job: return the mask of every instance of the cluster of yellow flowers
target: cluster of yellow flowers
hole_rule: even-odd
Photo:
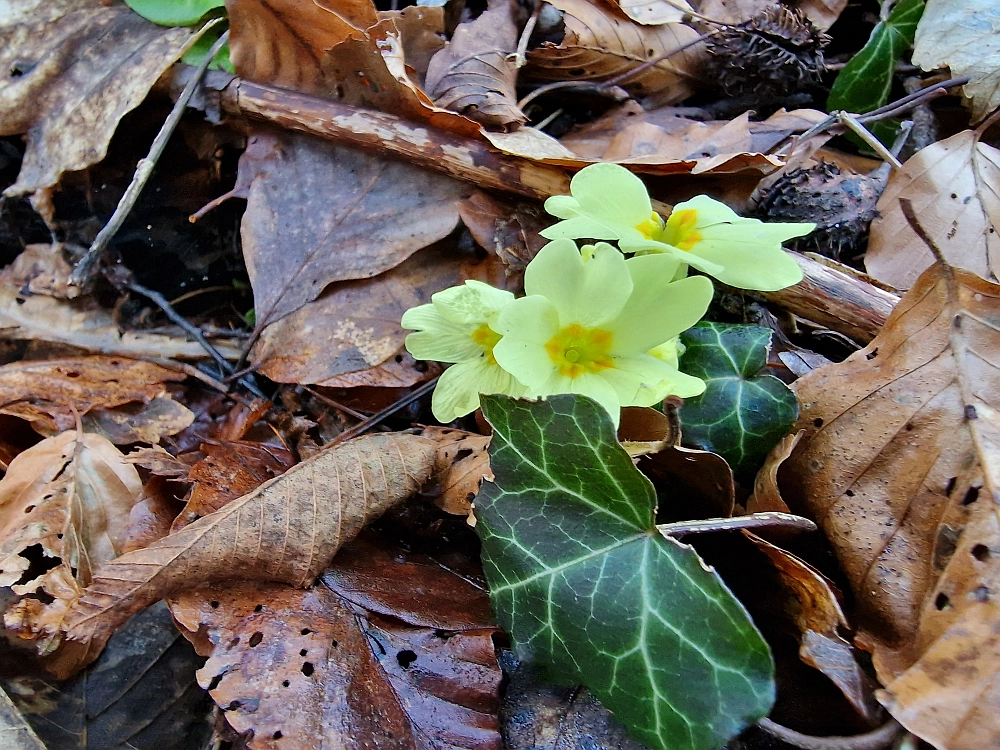
[[[698,322],[706,312],[713,295],[712,282],[704,276],[687,277],[689,265],[734,287],[764,291],[777,290],[801,281],[800,266],[780,249],[783,241],[809,233],[813,224],[768,224],[740,217],[725,205],[703,195],[676,206],[666,222],[654,211],[642,180],[617,164],[594,164],[580,171],[571,182],[571,196],[555,196],[544,203],[548,212],[563,220],[541,233],[550,241],[526,267],[523,298],[474,280],[432,295],[432,303],[407,310],[402,319],[402,327],[417,331],[406,338],[406,347],[415,358],[454,363],[441,377],[432,396],[432,412],[444,424],[478,409],[481,392],[535,398],[564,393],[583,394],[603,405],[617,424],[622,405],[651,406],[671,395],[690,397],[704,392],[704,381],[678,371],[678,335]],[[604,241],[578,248],[575,239],[616,240],[620,250]]]

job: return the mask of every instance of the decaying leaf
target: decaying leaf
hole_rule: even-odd
[[[1000,688],[1000,637],[996,635],[1000,582],[1000,526],[995,505],[1000,493],[1000,422],[998,415],[1000,328],[1000,287],[965,271],[936,264],[926,271],[895,309],[885,327],[872,343],[843,362],[811,372],[793,384],[803,408],[797,427],[805,431],[803,439],[780,472],[784,497],[793,509],[806,508],[823,527],[854,590],[859,626],[885,689],[879,698],[903,725],[933,745],[951,750],[977,750],[990,745],[1000,733],[992,698]]]
[[[421,435],[439,443],[437,464],[435,474],[439,487],[434,502],[447,513],[468,517],[472,511],[472,503],[483,482],[492,480],[493,476],[489,466],[488,448],[490,437],[442,427],[426,427]]]
[[[18,710],[5,691],[0,687],[0,745],[9,750],[47,750],[44,745]]]
[[[254,730],[250,748],[280,748],[287,737],[304,750],[337,747],[353,750],[368,747],[391,747],[410,750],[500,749],[496,715],[501,677],[491,637],[496,631],[490,620],[487,593],[418,555],[403,555],[380,539],[348,545],[318,586],[305,592],[284,585],[243,583],[199,588],[172,601],[172,613],[202,653],[211,656],[198,676],[237,731]]]
[[[281,582],[307,587],[328,564],[339,547],[390,507],[415,493],[432,473],[437,451],[433,442],[413,435],[388,433],[374,436],[365,436],[321,452],[251,492],[144,549],[126,554],[103,566],[67,618],[65,628],[68,640],[100,646],[120,623],[144,606],[179,590],[219,580],[240,579]]]
[[[636,23],[607,5],[591,3],[586,0],[553,0],[549,3],[564,14],[565,35],[559,44],[547,42],[528,53],[529,66],[525,68],[527,74],[540,80],[574,80],[603,82],[616,77],[648,61],[674,51],[698,39],[700,33],[686,25],[674,22],[650,27]],[[687,98],[692,92],[691,82],[696,79],[696,67],[703,54],[697,44],[670,56],[643,72],[622,83],[623,88],[635,95],[669,91],[669,97],[661,103],[667,104]]]
[[[255,171],[242,226],[243,247],[254,295],[258,327],[268,326],[319,296],[325,287],[336,281],[370,278],[398,265],[416,251],[448,235],[458,224],[458,203],[467,189],[458,181],[402,162],[390,161],[301,134],[260,130],[251,137],[239,169]]]
[[[360,385],[403,387],[425,380],[429,373],[405,352],[403,345],[407,331],[399,326],[404,310],[429,301],[432,294],[471,277],[503,286],[502,264],[494,257],[480,263],[472,254],[457,253],[447,242],[417,253],[395,268],[373,279],[335,283],[321,296],[290,315],[265,328],[250,356],[262,373],[275,381],[317,384],[333,387]]]
[[[39,443],[14,458],[0,484],[0,587],[9,586],[21,599],[6,611],[4,625],[24,639],[38,639],[40,651],[47,652],[67,613],[92,579],[94,568],[120,554],[131,508],[143,492],[139,475],[110,442],[99,436],[68,431]]]
[[[986,279],[995,279],[1000,269],[1000,150],[979,141],[982,132],[966,130],[921,150],[905,163],[902,169],[893,172],[877,205],[877,215],[872,224],[865,264],[868,271],[874,278],[900,289],[909,289],[923,270],[933,263],[932,255],[907,222],[900,207],[901,197],[910,200],[924,228],[936,243],[949,263],[973,272]]]
[[[613,4],[617,5],[625,15],[638,23],[645,25],[661,25],[667,23],[682,21],[686,12],[691,10],[690,6],[683,0],[676,0],[672,3],[665,0],[612,0]]]
[[[518,30],[512,17],[513,6],[505,0],[494,2],[477,18],[460,24],[455,31],[449,44],[434,55],[428,66],[425,85],[428,94],[437,105],[465,115],[489,127],[503,129],[519,125],[528,119],[518,107],[515,86],[517,71],[509,57],[518,45]]]
[[[195,418],[194,414],[185,406],[167,395],[152,398],[148,403],[132,402],[113,408],[98,407],[82,418],[82,424],[86,431],[102,435],[118,446],[138,443],[156,444],[165,436],[177,434],[192,424]]]
[[[523,273],[527,264],[547,242],[538,232],[551,224],[551,217],[536,204],[526,201],[506,201],[476,189],[459,207],[461,219],[479,245],[497,256],[506,265],[506,274],[511,281],[509,288],[520,289],[523,285]]]
[[[187,376],[152,363],[119,357],[93,356],[57,360],[16,362],[0,367],[0,413],[10,414],[30,421],[41,431],[51,434],[69,429],[75,424],[76,417],[85,415],[96,407],[113,407],[132,402],[149,402],[166,394],[165,383],[184,380]],[[194,417],[184,406],[176,405],[190,415],[189,424]]]
[[[1000,105],[1000,8],[991,0],[967,0],[961,3],[954,3],[949,0],[927,0],[926,9],[918,26],[912,58],[914,63],[929,71],[947,65],[954,76],[969,75],[971,80],[964,87],[965,94],[971,99],[974,120],[979,120]]]
[[[179,57],[191,31],[185,28],[162,28],[145,20],[122,4],[104,4],[81,0],[34,0],[6,6],[0,23],[0,136],[27,133],[28,146],[17,181],[5,191],[5,195],[21,195],[55,187],[64,172],[82,170],[102,160],[121,117],[140,104],[162,73]]]

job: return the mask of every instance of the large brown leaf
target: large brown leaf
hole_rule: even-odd
[[[459,24],[448,46],[436,53],[429,63],[426,76],[427,93],[437,105],[463,114],[489,127],[503,129],[522,124],[527,118],[518,107],[515,87],[517,71],[510,57],[518,45],[518,30],[512,17],[513,5],[505,0],[494,1],[478,18]]]
[[[0,484],[0,587],[10,586],[21,599],[5,613],[5,625],[25,639],[38,639],[40,650],[46,651],[60,627],[63,617],[92,579],[93,568],[118,556],[124,541],[130,510],[143,491],[137,470],[103,437],[69,431],[42,441],[14,458]]]
[[[244,583],[200,588],[179,597],[171,603],[172,612],[202,654],[211,656],[197,676],[238,731],[254,730],[250,748],[281,748],[285,737],[304,750],[378,747],[420,750],[499,749],[496,713],[501,678],[491,638],[494,633],[486,592],[419,555],[406,554],[377,539],[349,544],[313,590],[300,591],[284,585]]]
[[[896,308],[882,332],[865,348],[842,363],[814,370],[793,384],[803,410],[797,428],[805,430],[804,437],[778,474],[788,504],[810,511],[832,542],[858,601],[857,617],[885,690],[879,698],[907,728],[941,749],[977,750],[1000,742],[1000,715],[994,709],[1000,685],[1000,638],[996,631],[1000,583],[1000,526],[996,507],[1000,491],[1000,288],[967,272],[936,264],[926,271]]]
[[[565,36],[559,44],[548,42],[529,52],[526,73],[540,80],[582,80],[600,82],[610,80],[650,60],[675,50],[698,39],[699,33],[694,29],[681,23],[668,23],[656,26],[642,26],[607,5],[578,0],[551,0],[550,4],[563,13]],[[669,103],[687,98],[692,92],[692,84],[697,76],[696,67],[702,55],[697,45],[672,55],[622,84],[631,94],[642,95],[670,90]]]
[[[65,630],[70,641],[102,645],[114,629],[136,610],[179,590],[220,580],[240,579],[281,582],[307,587],[328,564],[340,547],[388,508],[415,493],[433,472],[437,449],[432,441],[414,435],[390,433],[360,438],[323,451],[249,493],[142,550],[133,551],[103,566],[66,620]]]
[[[102,160],[121,117],[140,104],[162,73],[176,60],[191,32],[181,28],[162,28],[147,21],[122,4],[93,2],[89,0],[50,0],[7,4],[0,22],[0,136],[27,133],[28,145],[17,181],[5,191],[5,195],[21,195],[56,186],[64,172],[82,170]]]
[[[872,223],[868,249],[865,259],[866,268],[872,276],[899,289],[910,289],[921,272],[934,262],[932,255],[907,222],[900,206],[900,199],[910,199],[924,228],[934,240],[950,264],[973,272],[987,279],[995,279],[1000,271],[1000,156],[1000,150],[979,141],[982,132],[967,130],[922,149],[904,164],[902,169],[894,171],[878,202],[876,219]]]
[[[319,296],[332,282],[373,277],[401,263],[414,252],[448,235],[458,223],[458,203],[468,189],[456,180],[400,162],[391,162],[309,136],[289,132],[257,131],[240,161],[240,169],[254,172],[242,228],[243,247],[253,290],[258,327],[268,326]]]

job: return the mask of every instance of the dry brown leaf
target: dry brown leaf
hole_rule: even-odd
[[[416,74],[415,84],[422,86],[430,60],[447,43],[444,35],[446,30],[444,7],[435,7],[410,6],[400,11],[379,12],[380,21],[388,18],[393,20],[395,26],[398,31],[402,49],[401,57],[407,67]]]
[[[141,103],[157,79],[177,59],[191,33],[187,28],[161,28],[140,17],[123,4],[105,4],[84,0],[31,0],[6,6],[0,22],[0,136],[27,133],[28,144],[17,181],[4,192],[11,196],[52,189],[64,172],[82,170],[102,160],[120,119]]]
[[[812,566],[791,553],[744,529],[743,534],[770,560],[783,586],[796,604],[792,612],[799,634],[799,655],[802,661],[823,673],[834,683],[859,714],[870,722],[876,721],[882,711],[874,695],[874,685],[855,659],[852,647],[841,635],[840,628],[847,629],[848,625],[831,581]]]
[[[484,480],[492,481],[493,475],[489,465],[488,447],[491,437],[443,427],[432,426],[424,429],[421,434],[439,444],[435,476],[439,489],[434,499],[435,504],[447,513],[468,517],[472,511],[472,504]]]
[[[117,445],[128,445],[136,443],[145,443],[156,444],[165,436],[174,435],[184,430],[194,422],[195,416],[187,407],[167,395],[152,398],[148,403],[134,402],[112,408],[98,407],[82,418],[82,424],[86,431],[102,435]]]
[[[155,445],[150,448],[139,448],[125,455],[125,461],[139,466],[150,471],[153,475],[184,480],[190,472],[191,466],[177,458],[161,447]]]
[[[727,518],[733,515],[735,503],[735,488],[732,470],[724,459],[716,453],[670,445],[661,450],[643,455],[637,459],[636,465],[656,486],[658,494],[664,498],[661,509],[666,513],[670,521],[711,518]]]
[[[872,224],[865,264],[872,277],[899,289],[909,289],[921,273],[934,262],[933,256],[906,221],[898,199],[905,198],[911,201],[923,227],[934,240],[950,264],[971,271],[987,279],[996,279],[1000,267],[1000,150],[979,141],[979,131],[967,130],[918,151],[900,170],[894,170],[877,205],[878,214]]]
[[[517,105],[518,98],[515,88],[517,70],[509,56],[517,49],[518,31],[512,16],[513,6],[506,0],[496,0],[476,19],[461,23],[456,29],[447,47],[436,53],[429,63],[425,83],[427,93],[437,105],[462,114],[490,128],[505,129],[522,124],[527,118]]]
[[[251,137],[239,169],[255,171],[242,226],[243,247],[253,290],[258,327],[268,326],[314,299],[332,282],[371,277],[397,266],[414,252],[448,235],[458,223],[458,203],[468,189],[456,180],[402,162],[390,161],[294,132],[260,131]]]
[[[168,493],[165,478],[154,475],[144,486],[142,498],[132,507],[121,551],[122,554],[146,547],[170,533],[171,525],[178,512],[179,505]]]
[[[185,380],[185,375],[151,363],[119,357],[93,356],[36,362],[17,362],[0,367],[0,413],[10,414],[31,421],[38,430],[50,434],[64,431],[74,426],[77,416],[86,414],[96,407],[113,407],[132,402],[149,402],[166,394],[165,383]],[[176,405],[189,414],[188,425],[194,416],[184,406]]]
[[[632,21],[612,8],[582,0],[552,0],[550,4],[563,13],[565,36],[559,44],[547,42],[528,53],[527,74],[539,80],[549,81],[572,80],[603,82],[616,77],[652,59],[673,51],[698,39],[699,33],[694,29],[681,23],[669,23],[657,26],[643,26]],[[703,55],[698,44],[670,56],[644,72],[629,79],[620,85],[635,96],[670,90],[670,96],[663,104],[680,101],[691,95],[698,65]]]
[[[756,477],[754,483],[753,494],[747,503],[747,513],[766,512],[791,512],[781,495],[778,483],[778,473],[785,461],[791,455],[804,433],[800,430],[784,437],[771,451]]]
[[[505,272],[509,280],[508,288],[513,291],[523,289],[523,273],[527,264],[547,242],[538,232],[551,224],[551,217],[536,203],[503,199],[476,189],[470,197],[462,201],[459,207],[461,219],[479,245],[489,252],[494,253],[505,265]]]
[[[144,549],[124,555],[102,566],[65,621],[66,639],[99,648],[119,624],[144,606],[182,589],[221,580],[239,579],[282,582],[305,587],[327,566],[339,547],[391,506],[409,497],[423,485],[433,471],[437,448],[432,441],[414,435],[391,433],[365,436],[321,452],[251,492]]]
[[[220,441],[216,443],[205,443],[200,448],[207,456],[190,468],[187,478],[194,485],[184,508],[173,523],[171,531],[178,531],[202,517],[219,510],[229,502],[254,490],[264,483],[282,474],[295,463],[291,451],[257,443],[233,441]]]
[[[0,687],[0,745],[7,750],[48,750],[42,742],[5,691]]]
[[[667,23],[683,21],[685,14],[692,9],[685,0],[673,0],[669,3],[665,0],[607,0],[612,4],[617,5],[624,14],[638,23],[645,25],[661,25]]]
[[[849,0],[798,0],[793,6],[798,10],[819,29],[825,31],[829,29],[847,7]]]
[[[4,624],[24,639],[37,639],[40,652],[47,652],[68,611],[91,581],[95,567],[116,557],[121,550],[131,508],[142,494],[142,485],[136,469],[102,436],[85,434],[79,440],[76,431],[68,431],[39,443],[14,458],[0,484],[0,587],[9,586],[21,599],[5,613]]]
[[[364,38],[365,29],[377,22],[376,10],[369,0],[228,0],[226,4],[230,23],[230,44],[231,59],[238,75],[245,79],[318,96],[324,95],[330,90],[320,66],[325,52],[348,38]]]
[[[803,410],[797,427],[806,433],[780,473],[783,496],[793,509],[807,509],[823,527],[856,594],[858,624],[885,689],[879,698],[904,726],[933,745],[951,750],[981,750],[1000,738],[1000,715],[992,709],[1000,684],[1000,638],[995,631],[1000,599],[1000,527],[996,507],[1000,492],[1000,364],[1000,287],[969,273],[935,263],[900,302],[881,333],[865,348],[841,363],[812,371],[793,385]]]
[[[331,287],[319,298],[265,329],[251,355],[251,360],[263,374],[275,381],[314,384],[332,387],[349,387],[355,385],[375,385],[389,387],[410,386],[430,376],[402,349],[407,332],[399,326],[404,310],[430,301],[431,294],[470,278],[503,286],[502,264],[494,258],[478,264],[465,259],[444,243],[418,253],[396,268],[373,279],[340,283]]]
[[[295,746],[304,750],[337,747],[353,750],[369,747],[390,747],[411,750],[500,749],[496,714],[502,676],[496,661],[487,593],[429,561],[391,549],[382,539],[376,544],[350,544],[344,549],[345,565],[338,562],[324,575],[322,584],[305,592],[283,585],[242,583],[202,588],[182,595],[171,604],[172,613],[202,654],[211,656],[197,675],[237,731],[254,730],[250,748],[277,748],[281,737],[294,738]]]
[[[183,335],[121,331],[111,311],[102,307],[91,297],[74,300],[61,300],[42,294],[27,294],[22,290],[25,279],[44,272],[58,273],[65,264],[50,254],[30,253],[31,248],[45,247],[34,245],[23,251],[13,263],[0,271],[0,337],[11,339],[25,339],[65,344],[99,353],[137,358],[142,357],[169,359],[203,359],[209,356],[197,342],[190,341]],[[240,358],[240,349],[227,340],[214,340],[213,344],[223,355],[234,360]]]

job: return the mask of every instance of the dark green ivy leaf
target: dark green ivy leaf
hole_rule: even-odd
[[[483,562],[497,619],[510,635],[520,658],[546,664],[553,678],[567,684],[586,684],[641,743],[665,750],[708,750],[721,747],[728,739],[769,712],[774,698],[773,663],[767,646],[742,607],[713,570],[707,568],[691,548],[660,535],[654,526],[655,492],[651,483],[637,470],[617,439],[606,411],[587,397],[562,394],[537,403],[497,396],[482,396],[482,410],[494,429],[490,450],[495,483],[486,483],[476,499],[477,530],[483,542]]]
[[[865,46],[847,64],[837,76],[828,99],[828,111],[842,110],[854,113],[864,113],[882,106],[887,102],[896,66],[904,52],[912,46],[917,25],[924,10],[924,0],[898,0],[887,19],[877,24]]]
[[[795,395],[784,383],[772,376],[758,374],[766,366],[772,331],[758,326],[721,324],[702,322],[680,336],[686,349],[680,360],[681,371],[706,381],[706,390],[701,396],[686,399],[681,411],[682,436],[685,444],[722,455],[730,464],[737,479],[745,483],[751,481],[770,450],[787,432],[798,416],[798,405]]]

